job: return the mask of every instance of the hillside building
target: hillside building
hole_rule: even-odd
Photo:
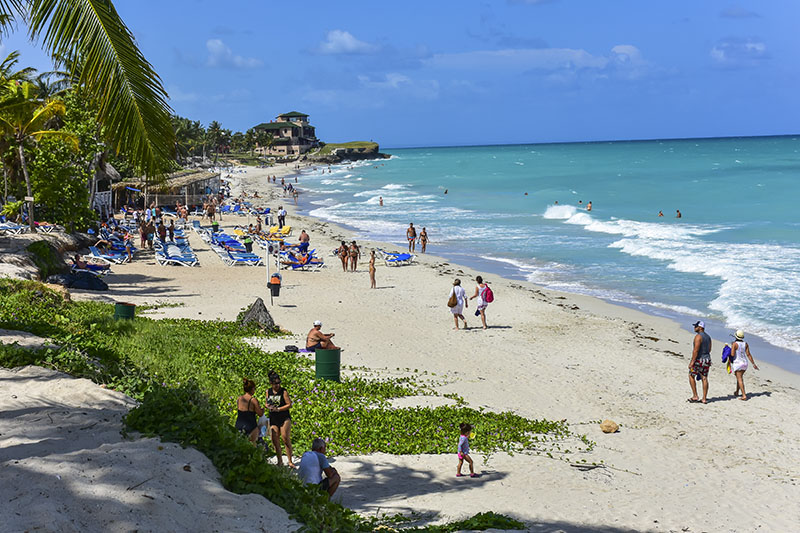
[[[305,153],[319,145],[319,141],[315,134],[315,127],[310,125],[308,121],[308,115],[294,111],[277,116],[275,121],[259,124],[253,128],[273,135],[273,142],[271,146],[260,146],[255,150],[264,155],[297,155]]]

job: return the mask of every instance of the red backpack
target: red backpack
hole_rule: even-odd
[[[491,289],[487,284],[483,292],[483,298],[484,302],[488,303],[492,303],[494,301],[494,297],[493,293]]]

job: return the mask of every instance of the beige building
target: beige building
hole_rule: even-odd
[[[254,127],[255,130],[260,130],[272,135],[273,141],[272,146],[260,146],[255,150],[264,155],[297,155],[305,153],[320,144],[315,134],[315,127],[310,125],[308,121],[308,115],[294,111],[277,116],[275,121],[260,124]]]

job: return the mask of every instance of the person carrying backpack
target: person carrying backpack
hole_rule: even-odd
[[[486,322],[485,310],[489,303],[493,302],[494,297],[488,283],[484,282],[481,276],[477,276],[476,279],[477,286],[475,290],[475,293],[470,299],[478,298],[478,304],[475,316],[481,316],[482,325],[483,329],[488,329]]]

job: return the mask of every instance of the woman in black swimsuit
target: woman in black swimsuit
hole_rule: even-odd
[[[235,428],[248,437],[251,442],[256,443],[258,435],[258,426],[256,417],[264,415],[264,409],[260,406],[258,401],[254,396],[256,386],[254,381],[244,378],[243,382],[244,394],[237,399],[237,407],[238,413]]]
[[[282,439],[286,449],[286,453],[289,467],[295,468],[292,458],[292,451],[290,431],[291,431],[291,418],[289,410],[291,406],[291,400],[286,390],[281,387],[281,379],[274,371],[269,373],[269,377],[271,385],[266,394],[266,403],[269,410],[269,420],[271,437],[275,450],[277,458],[277,464],[282,467],[283,463],[281,444]]]

